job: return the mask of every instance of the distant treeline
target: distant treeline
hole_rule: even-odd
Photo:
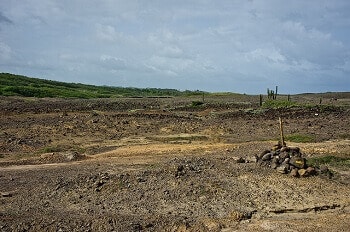
[[[200,95],[204,93],[200,91],[181,91],[174,89],[146,88],[120,87],[98,86],[75,83],[68,83],[49,80],[34,78],[6,73],[0,73],[0,95],[5,96],[12,96],[35,97],[42,98],[46,97],[71,98],[101,98],[124,97],[170,97],[177,96]]]

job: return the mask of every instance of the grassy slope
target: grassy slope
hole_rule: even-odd
[[[116,87],[100,86],[88,85],[76,83],[68,83],[34,78],[6,73],[0,73],[0,95],[7,96],[43,97],[81,98],[99,98],[122,97],[137,97],[168,96],[179,96],[186,95],[201,94],[201,92],[184,91],[180,91],[173,89],[168,89],[146,88],[147,89]]]

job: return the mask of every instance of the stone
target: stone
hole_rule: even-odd
[[[258,157],[259,159],[263,159],[262,158],[265,154],[270,153],[270,150],[264,150]]]
[[[8,192],[2,192],[1,195],[3,197],[12,197],[12,193]]]
[[[300,176],[301,177],[305,177],[309,176],[309,173],[305,170],[307,169],[300,169],[299,168],[298,173]]]
[[[266,153],[268,154],[263,155],[262,160],[264,161],[271,160],[272,154],[270,153]]]
[[[277,172],[278,172],[282,174],[286,174],[287,173],[287,169],[286,166],[282,165],[276,168]]]
[[[65,158],[67,161],[74,161],[78,160],[79,156],[78,152],[70,151],[66,152],[62,153],[62,154]]]
[[[291,176],[295,177],[299,177],[298,169],[294,168],[293,168],[290,173]]]
[[[287,151],[288,147],[284,146],[280,149],[280,152],[284,152]]]
[[[278,166],[278,164],[276,163],[272,163],[271,166],[272,169],[276,169]]]
[[[294,154],[302,154],[300,152],[300,148],[298,147],[289,147],[289,151],[293,153]]]
[[[325,174],[329,172],[329,170],[327,166],[323,165],[321,166],[320,167],[320,172],[321,174]]]
[[[304,169],[306,166],[306,160],[303,158],[294,156],[290,158],[289,164],[290,164],[295,167],[300,169]]]
[[[279,155],[280,158],[284,160],[284,159],[289,158],[291,157],[289,156],[288,152],[281,152]]]
[[[290,158],[285,158],[282,162],[282,164],[289,164]]]
[[[315,168],[313,167],[308,167],[306,170],[307,172],[310,176],[318,174],[317,173],[317,172]]]
[[[243,158],[241,157],[235,161],[238,163],[244,163],[247,161]]]
[[[259,158],[257,155],[251,155],[253,156],[248,156],[246,159],[246,163],[248,161],[250,163],[254,163],[258,162]]]

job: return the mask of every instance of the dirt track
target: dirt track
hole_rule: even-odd
[[[305,110],[296,109],[283,111],[260,110],[252,105],[231,103],[222,104],[218,100],[198,108],[191,108],[184,99],[150,99],[110,100],[30,100],[2,98],[0,168],[0,231],[316,231],[347,231],[350,226],[350,175],[348,169],[339,169],[331,180],[324,176],[297,178],[281,174],[252,162],[254,155],[274,145],[278,136],[277,117],[284,116],[286,134],[303,134],[312,135],[316,143],[289,144],[301,148],[304,154],[311,157],[329,154],[344,157],[350,157],[350,142],[346,137],[349,133],[349,109],[345,108],[341,110],[313,108]],[[251,162],[237,163],[239,156]]]

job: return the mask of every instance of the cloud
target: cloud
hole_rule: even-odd
[[[111,56],[106,55],[102,55],[100,58],[100,62],[102,67],[107,68],[105,69],[115,71],[119,70],[123,70],[127,68],[127,62],[123,59]]]
[[[10,60],[12,57],[13,53],[11,48],[6,44],[0,41],[0,61],[4,62]]]
[[[120,36],[120,34],[116,31],[114,27],[109,25],[105,25],[97,24],[96,32],[97,38],[98,38],[105,41],[112,42],[117,40]]]
[[[0,23],[2,23],[13,24],[13,23],[10,19],[3,15],[3,14],[0,10]]]

